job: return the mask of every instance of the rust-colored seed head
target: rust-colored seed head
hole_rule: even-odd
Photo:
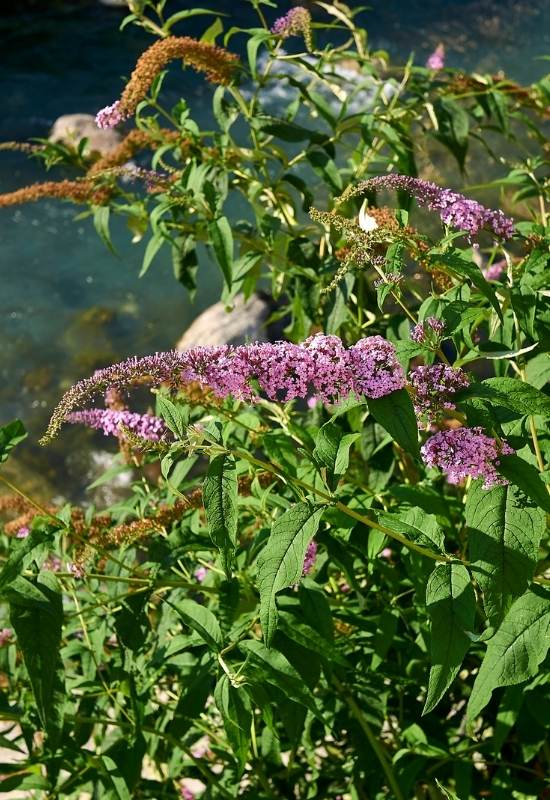
[[[44,198],[67,199],[77,203],[85,203],[90,202],[96,205],[100,205],[106,202],[110,194],[110,190],[106,187],[99,187],[92,182],[84,180],[78,181],[63,180],[58,182],[52,181],[30,185],[0,196],[0,207],[4,207],[37,201]]]
[[[97,160],[88,171],[89,176],[97,175],[102,172],[124,164],[140,151],[149,148],[154,151],[158,147],[167,143],[178,143],[181,149],[186,151],[191,144],[191,140],[182,138],[180,132],[168,129],[161,129],[154,133],[137,129],[134,129],[111,151]]]
[[[146,95],[156,77],[171,60],[182,58],[183,62],[198,71],[204,72],[210,82],[224,85],[229,83],[238,61],[237,56],[220,47],[188,37],[175,37],[171,36],[157,41],[140,56],[131,77],[122,94],[118,110],[123,119],[134,113],[138,104]]]

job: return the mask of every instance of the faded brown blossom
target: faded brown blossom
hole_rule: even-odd
[[[237,56],[220,47],[188,37],[177,37],[171,36],[157,41],[140,56],[131,77],[122,94],[118,109],[123,118],[133,115],[139,103],[146,95],[156,77],[168,63],[176,59],[182,59],[184,63],[205,74],[210,82],[224,85],[228,83],[238,62]]]
[[[95,205],[101,205],[108,201],[112,190],[104,186],[98,186],[90,180],[83,179],[73,181],[67,180],[46,182],[33,184],[5,194],[0,195],[0,208],[30,202],[34,202],[44,198],[66,199],[78,203],[91,203]]]
[[[96,175],[102,172],[124,164],[139,152],[145,149],[155,150],[160,146],[169,143],[177,143],[182,151],[187,151],[192,143],[190,139],[183,138],[178,131],[167,129],[161,129],[153,133],[146,131],[134,129],[111,151],[98,159],[88,170],[88,176]]]

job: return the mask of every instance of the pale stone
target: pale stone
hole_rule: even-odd
[[[104,156],[113,151],[118,145],[122,138],[120,133],[113,129],[102,130],[96,126],[94,115],[78,113],[63,115],[56,120],[51,130],[49,138],[51,142],[64,144],[68,146],[76,147],[81,139],[88,138],[87,152],[96,152]]]
[[[208,308],[193,321],[176,345],[177,350],[185,350],[193,346],[204,345],[241,344],[254,341],[267,341],[265,326],[266,321],[270,313],[269,303],[257,295],[253,295],[250,299],[245,302],[243,294],[238,294],[235,298],[229,311],[222,302],[216,303]]]

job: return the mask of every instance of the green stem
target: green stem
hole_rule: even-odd
[[[410,549],[422,555],[438,562],[455,563],[457,559],[441,554],[437,554],[417,544],[401,534],[386,527],[355,511],[329,494],[314,486],[292,476],[285,475],[282,469],[271,463],[260,460],[245,451],[237,450],[230,451],[233,456],[247,461],[265,470],[277,475],[284,481],[288,481],[301,488],[322,498],[346,515],[364,524],[368,527],[375,529],[394,539]]]
[[[375,754],[379,761],[386,776],[389,788],[392,790],[395,800],[405,800],[402,793],[387,753],[372,730],[355,700],[335,675],[332,675],[332,681],[358,723],[365,734]]]

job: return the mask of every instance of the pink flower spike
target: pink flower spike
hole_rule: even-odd
[[[303,566],[302,575],[307,576],[311,572],[314,567],[317,555],[318,546],[314,539],[308,544],[305,556]]]
[[[438,71],[444,68],[445,64],[445,49],[444,45],[440,43],[432,53],[431,53],[426,62],[426,67],[433,70]]]
[[[97,127],[101,129],[109,129],[114,127],[121,123],[124,118],[120,111],[120,101],[116,101],[111,105],[107,106],[98,111],[96,115],[95,120]]]

